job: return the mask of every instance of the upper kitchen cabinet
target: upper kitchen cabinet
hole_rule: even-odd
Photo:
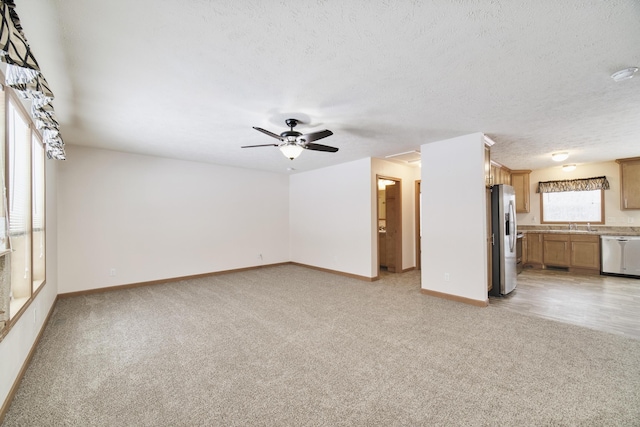
[[[491,163],[491,172],[493,185],[502,184],[511,185],[511,170],[508,168],[492,160]]]
[[[516,196],[516,213],[528,213],[530,209],[530,182],[529,178],[531,170],[513,170],[511,173],[511,184],[514,188]]]
[[[485,137],[484,154],[484,160],[485,182],[485,187],[490,188],[493,184],[493,180],[491,162],[491,146],[494,144]]]
[[[640,157],[633,158],[619,159],[615,161],[620,164],[621,199],[621,210],[640,209]]]

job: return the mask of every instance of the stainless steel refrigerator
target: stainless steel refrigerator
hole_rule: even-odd
[[[515,205],[515,191],[510,185],[499,184],[491,187],[492,245],[492,288],[490,293],[495,296],[507,295],[517,287],[517,260],[516,247],[517,237]]]

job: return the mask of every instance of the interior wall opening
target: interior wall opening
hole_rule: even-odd
[[[377,176],[377,198],[378,244],[378,272],[385,271],[394,273],[403,271],[402,260],[402,243],[401,180],[397,178]]]

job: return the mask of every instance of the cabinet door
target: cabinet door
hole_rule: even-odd
[[[505,168],[501,168],[501,179],[502,183],[507,185],[511,185],[511,179],[509,170],[508,170]]]
[[[582,268],[600,270],[600,242],[598,236],[571,236],[571,267],[575,267]]]
[[[526,246],[525,250],[526,254],[526,263],[531,264],[543,264],[543,250],[542,239],[543,235],[538,233],[526,233]]]
[[[513,171],[511,174],[511,184],[514,188],[516,196],[516,213],[528,213],[530,208],[530,202],[529,175],[530,171]]]
[[[570,250],[569,241],[570,243],[569,235],[551,235],[545,234],[543,237],[543,261],[545,265],[551,266],[570,267]]]
[[[486,145],[484,147],[484,158],[485,180],[485,186],[488,188],[493,185],[493,181],[492,172],[493,172],[490,158],[491,158],[490,153],[490,146]]]
[[[621,159],[616,161],[620,164],[621,186],[621,210],[636,209],[640,209],[640,158],[633,158],[631,159]]]

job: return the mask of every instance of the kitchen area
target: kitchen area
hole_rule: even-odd
[[[629,277],[640,278],[640,227],[608,227],[602,230],[598,229],[589,230],[567,229],[560,226],[525,226],[519,227],[519,232],[522,249],[520,272],[525,268],[552,269],[578,274],[597,274],[618,275],[622,277]]]
[[[516,195],[515,208],[516,216],[514,260],[517,278],[514,291],[503,294],[489,290],[490,304],[519,312],[579,325],[640,339],[640,323],[637,319],[638,302],[640,298],[640,157],[582,166],[568,175],[559,168],[537,171],[513,171],[495,162],[490,162],[492,185],[504,184],[513,187]],[[575,194],[582,198],[577,202],[569,202],[568,215],[552,209],[561,199]],[[587,192],[557,188],[576,184],[595,193],[595,201],[586,201]],[[589,221],[579,216],[596,219]]]

